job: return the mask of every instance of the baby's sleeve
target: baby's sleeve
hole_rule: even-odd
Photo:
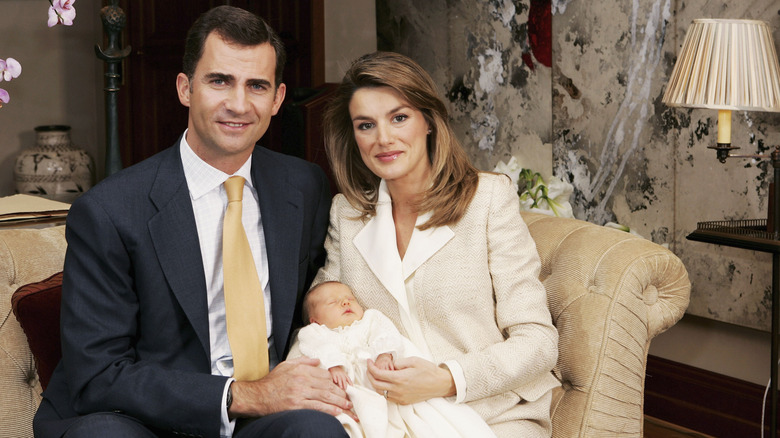
[[[320,360],[320,367],[326,370],[335,366],[347,366],[347,356],[341,352],[341,343],[339,338],[339,334],[329,329],[323,325],[312,323],[302,328],[298,334],[298,344],[301,354],[311,358],[315,358]]]
[[[385,353],[391,353],[394,358],[399,357],[403,357],[404,353],[403,348],[403,337],[390,319],[380,312],[373,309],[368,309],[364,314],[364,318],[370,318],[370,333],[369,344],[372,354],[373,360],[379,355]]]

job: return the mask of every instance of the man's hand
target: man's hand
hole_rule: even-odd
[[[347,386],[352,384],[351,380],[347,374],[343,366],[334,366],[329,369],[330,374],[333,382],[343,390],[346,390]]]
[[[433,398],[455,395],[456,389],[451,373],[447,370],[419,357],[398,358],[394,363],[395,371],[389,371],[381,369],[372,361],[368,360],[368,379],[378,393],[383,394],[387,391],[387,399],[402,405],[412,404]]]
[[[229,411],[230,417],[257,417],[286,410],[303,409],[311,409],[327,413],[335,416],[343,412],[357,420],[351,411],[352,405],[344,391],[333,383],[329,372],[317,367],[320,360],[300,357],[282,362],[278,365],[265,377],[256,381],[236,381],[232,383],[233,401]]]

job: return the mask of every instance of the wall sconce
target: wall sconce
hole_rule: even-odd
[[[731,110],[780,112],[780,68],[771,33],[767,24],[763,21],[749,20],[697,19],[689,27],[681,50],[662,100],[665,104],[675,107],[701,108],[718,110],[718,145],[709,147],[716,150],[718,159],[723,163],[730,155],[730,151],[739,148],[731,146]],[[768,158],[770,157],[749,155],[742,158]]]
[[[777,437],[777,420],[778,398],[777,388],[780,321],[780,218],[780,191],[777,184],[780,180],[780,145],[769,155],[735,155],[730,152],[738,148],[731,145],[731,110],[780,112],[780,67],[769,27],[765,22],[753,20],[697,19],[689,27],[662,101],[669,106],[718,110],[718,134],[717,145],[708,147],[715,150],[718,160],[724,163],[727,158],[770,158],[774,169],[774,179],[771,185],[767,219],[734,221],[700,222],[687,239],[772,253],[773,259],[772,273],[771,370],[770,388],[771,392],[770,436]]]

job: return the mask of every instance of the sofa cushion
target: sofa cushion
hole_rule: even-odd
[[[44,280],[25,285],[16,290],[12,296],[12,310],[27,338],[28,343],[35,360],[38,375],[42,388],[45,389],[53,371],[61,357],[60,330],[60,311],[62,276],[61,271]]]

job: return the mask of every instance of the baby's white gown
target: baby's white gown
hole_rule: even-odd
[[[391,353],[396,357],[423,356],[411,342],[400,334],[392,322],[378,310],[367,309],[362,319],[347,327],[332,329],[320,324],[309,324],[298,332],[297,346],[301,355],[320,359],[320,367],[326,369],[336,366],[343,366],[354,384],[346,389],[360,422],[359,424],[343,413],[338,416],[351,438],[425,438],[438,437],[442,438],[465,437],[471,438],[496,437],[479,415],[466,405],[453,403],[439,397],[408,405],[400,405],[386,399],[374,390],[366,375],[368,358],[374,360],[381,353]],[[293,350],[292,357],[298,354]]]

